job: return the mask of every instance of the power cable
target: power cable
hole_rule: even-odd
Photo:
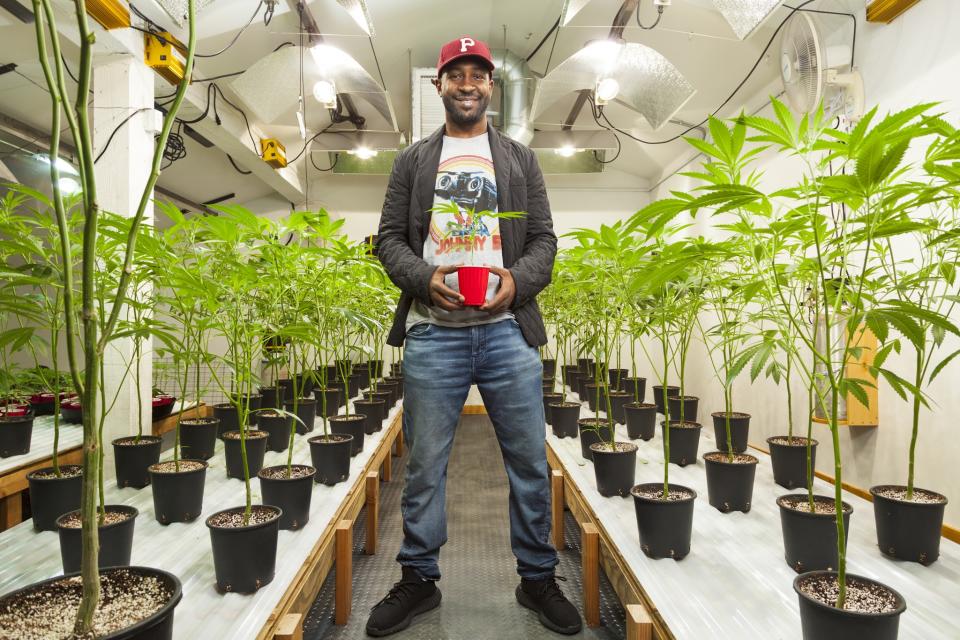
[[[241,169],[230,155],[225,153],[225,154],[228,159],[230,163],[236,171],[242,175],[249,175],[253,173],[251,170],[247,170]]]
[[[527,63],[531,61],[531,60],[538,52],[542,47],[548,38],[559,28],[561,18],[559,15],[557,19],[553,25],[543,37],[532,51],[526,58]]]
[[[386,84],[382,72],[376,51],[374,46],[372,37],[368,37],[370,44],[371,49],[375,60],[376,65],[381,82],[381,86],[386,90]]]
[[[660,22],[664,12],[664,5],[657,5],[657,16],[654,22],[650,25],[646,26],[641,22],[639,13],[640,9],[639,2],[635,12],[636,23],[638,27],[644,30],[653,30]]]
[[[311,163],[315,169],[321,172],[328,172],[333,170],[337,165],[341,153],[334,153],[334,159],[330,167],[325,169],[318,167],[311,152],[309,158]]]
[[[252,133],[247,115],[242,109],[228,99],[224,94],[221,88],[215,84],[211,84],[215,91],[215,97],[218,93],[220,97],[224,101],[241,115],[244,121],[247,132],[253,146],[253,150],[258,156],[262,155],[256,151],[257,147],[257,143]],[[214,111],[216,116],[216,103],[214,100]],[[217,115],[218,121],[219,125],[219,117]]]
[[[263,6],[263,0],[260,0],[253,14],[247,23],[242,27],[228,44],[219,51],[211,54],[206,54],[194,53],[195,57],[200,58],[212,58],[221,55],[231,48],[239,39],[247,28],[253,23]]]
[[[153,110],[152,107],[142,107],[130,113],[115,127],[109,136],[103,148],[95,158],[94,163],[95,164],[101,159],[108,149],[117,132],[136,115],[140,113]]]

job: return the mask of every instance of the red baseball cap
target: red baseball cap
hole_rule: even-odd
[[[443,68],[450,63],[458,59],[471,56],[483,59],[488,64],[491,73],[495,67],[488,45],[484,42],[473,38],[469,36],[465,36],[452,40],[443,46],[440,53],[437,65],[437,75],[441,75]]]

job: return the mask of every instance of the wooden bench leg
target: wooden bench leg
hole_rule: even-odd
[[[634,604],[626,606],[626,640],[654,640],[653,622],[645,608],[639,604]]]
[[[392,479],[392,456],[386,455],[383,461],[382,468],[382,476],[384,482],[390,482]]]
[[[582,559],[584,616],[588,627],[596,627],[600,626],[599,565],[599,533],[595,525],[589,522],[582,525]]]
[[[553,545],[558,551],[565,548],[564,535],[564,479],[562,471],[554,469],[551,473],[551,490],[552,498],[551,502],[552,512],[552,529]]]
[[[22,522],[22,492],[17,492],[0,499],[0,531],[6,530]]]
[[[348,622],[352,606],[352,520],[341,520],[335,530],[335,559],[336,565],[335,588],[335,613],[334,620],[336,625],[344,625]]]
[[[274,636],[274,640],[303,640],[303,615],[290,613],[283,616],[278,624],[276,632]]]
[[[395,455],[398,457],[402,457],[404,453],[404,444],[403,433],[402,429],[400,429],[395,440]]]
[[[365,555],[376,555],[377,545],[378,517],[379,507],[379,474],[375,471],[371,471],[366,476],[366,532]]]

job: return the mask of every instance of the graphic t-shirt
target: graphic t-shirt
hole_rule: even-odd
[[[459,213],[433,212],[427,237],[424,243],[422,258],[429,264],[439,266],[456,264],[503,267],[499,221],[495,219],[473,220],[470,211],[497,211],[497,186],[488,135],[486,133],[470,138],[444,137],[434,192],[434,207],[453,202],[457,204]],[[449,311],[414,300],[407,318],[407,329],[416,324],[427,322],[447,326],[466,326],[496,322],[512,317],[512,313],[506,312],[493,316],[472,306],[456,311]],[[499,277],[491,272],[485,299],[489,300],[494,296],[499,284]],[[445,277],[446,286],[458,291],[458,275],[454,272]],[[476,233],[475,247],[471,257],[469,238],[470,232],[474,225]]]

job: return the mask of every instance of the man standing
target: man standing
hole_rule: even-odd
[[[540,621],[550,629],[570,635],[582,628],[578,611],[563,595],[553,576],[558,554],[549,541],[550,511],[541,384],[542,368],[537,347],[546,343],[546,331],[534,297],[549,283],[557,246],[542,174],[532,151],[487,126],[486,111],[494,86],[492,57],[486,44],[467,36],[451,41],[440,50],[435,85],[446,109],[445,127],[398,153],[389,182],[378,233],[378,257],[402,293],[388,342],[396,347],[404,343],[404,437],[410,452],[402,504],[404,540],[397,558],[403,577],[374,608],[367,623],[367,634],[381,637],[407,628],[414,616],[440,605],[438,552],[446,540],[445,494],[447,465],[457,425],[471,384],[477,384],[498,438],[510,485],[509,511],[512,547],[521,581],[515,593],[519,603],[538,612]],[[481,229],[474,259],[492,270],[485,304],[478,308],[465,307],[457,286],[457,266],[466,262],[468,246],[450,239],[474,225],[471,210],[525,211],[525,217],[493,220]],[[432,207],[455,202],[460,213],[431,211]]]

